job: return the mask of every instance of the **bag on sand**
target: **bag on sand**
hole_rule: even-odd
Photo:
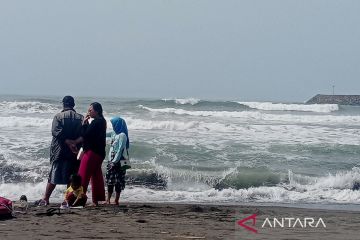
[[[0,217],[8,217],[12,216],[12,210],[13,212],[12,205],[12,201],[9,200],[5,198],[1,197],[0,198]]]

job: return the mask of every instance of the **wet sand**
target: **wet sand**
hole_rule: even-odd
[[[18,214],[13,218],[0,220],[0,239],[123,239],[328,239],[360,239],[360,212],[352,211],[340,211],[260,206],[233,206],[155,203],[123,203],[119,206],[109,205],[102,205],[98,207],[87,207],[83,209],[58,210],[46,216],[48,208],[60,206],[53,204],[47,207],[29,207],[27,214]],[[321,224],[317,227],[304,227],[298,222],[295,227],[288,227],[288,221],[284,222],[284,227],[272,227],[268,224],[262,227],[266,218],[270,219],[272,224],[274,217],[278,219],[285,218],[293,218],[291,226],[298,217],[302,222],[305,217],[314,218],[315,224],[321,217],[326,227]],[[252,219],[242,223],[258,232],[257,233],[248,230],[238,224],[240,220],[253,215],[256,214],[256,223],[252,226]]]

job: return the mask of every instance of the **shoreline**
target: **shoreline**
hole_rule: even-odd
[[[271,207],[290,208],[294,208],[316,210],[343,211],[360,212],[360,201],[358,204],[352,203],[316,203],[312,202],[306,203],[307,202],[301,203],[295,202],[291,203],[287,202],[240,202],[199,202],[185,201],[181,202],[177,201],[165,201],[161,202],[157,201],[138,201],[130,200],[130,201],[125,198],[123,201],[124,203],[133,204],[152,204],[157,205],[157,204],[180,205],[192,205],[215,206],[223,206],[234,207],[238,206],[259,207]],[[54,198],[52,202],[50,198],[50,205],[55,206],[60,206],[62,199],[58,198]],[[30,199],[28,204],[32,205],[37,199]],[[87,205],[90,205],[91,199],[91,194],[87,201]],[[13,202],[17,202],[17,200],[11,199]],[[112,199],[114,201],[114,195]]]
[[[243,202],[239,203],[233,202],[196,202],[186,201],[182,202],[170,201],[163,202],[155,201],[132,201],[124,200],[124,203],[131,204],[146,204],[155,205],[159,204],[172,205],[191,205],[214,206],[235,207],[239,206],[258,207],[269,207],[292,208],[303,209],[318,210],[341,211],[360,212],[360,204],[350,203],[299,203],[295,202],[293,203],[281,202],[277,203],[273,202]],[[51,205],[57,206],[61,204],[62,200],[58,200],[54,201],[51,201]],[[90,197],[87,202],[88,205],[90,205],[91,197]],[[29,203],[32,204],[36,200],[30,200]],[[17,202],[14,199],[13,202]]]
[[[30,206],[26,214],[16,214],[15,218],[0,221],[0,233],[1,239],[30,239],[46,239],[183,239],[309,239],[356,239],[358,235],[358,228],[360,224],[360,214],[356,211],[309,209],[290,207],[238,205],[167,203],[145,203],[122,202],[120,206],[110,205],[101,205],[97,207],[91,207],[87,206],[83,209],[57,210],[51,215],[46,215],[47,209],[56,208],[60,205],[55,202],[46,207],[38,207]],[[323,219],[327,227],[305,228],[298,224],[294,227],[278,227],[262,226],[266,218],[275,219],[290,218],[299,218],[301,222],[305,218]],[[255,234],[237,224],[239,220],[252,216],[256,213],[256,225],[252,225],[252,221],[245,221],[245,225],[255,228],[259,232]]]

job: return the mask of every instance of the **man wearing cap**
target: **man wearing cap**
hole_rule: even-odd
[[[70,148],[69,140],[77,139],[80,136],[83,118],[81,114],[76,113],[74,109],[75,104],[73,96],[65,96],[62,101],[63,105],[63,110],[54,116],[52,124],[52,140],[50,150],[50,159],[51,167],[45,193],[43,198],[36,202],[37,205],[48,205],[50,197],[57,184],[65,185],[68,184],[71,174],[77,173],[79,164],[76,158],[76,154]]]

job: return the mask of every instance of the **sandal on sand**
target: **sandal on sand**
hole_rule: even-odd
[[[36,206],[40,206],[38,207],[42,206],[46,206],[49,204],[43,199],[41,199],[34,202],[35,207]]]
[[[61,209],[69,209],[70,207],[67,201],[65,201],[61,203],[60,208]]]
[[[59,215],[61,214],[60,209],[61,208],[50,208],[45,211],[47,212],[36,213],[35,215],[39,216],[43,215],[48,216],[53,216],[54,214]]]

